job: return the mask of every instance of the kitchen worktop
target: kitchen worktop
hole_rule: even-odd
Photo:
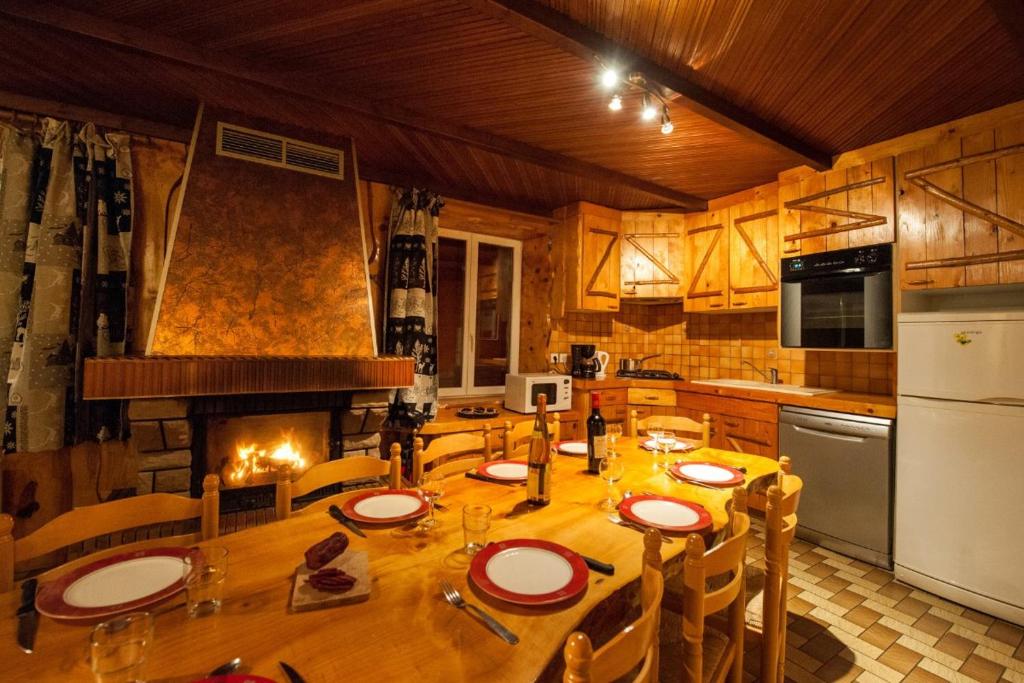
[[[809,396],[763,390],[699,384],[684,380],[651,380],[610,377],[603,380],[589,380],[573,378],[573,389],[583,391],[623,388],[645,388],[668,389],[784,405],[789,405],[878,417],[896,418],[896,398],[889,395],[860,393],[841,391],[832,393]]]
[[[443,402],[435,419],[425,424],[419,432],[423,436],[447,434],[478,430],[489,423],[492,429],[502,429],[506,420],[515,423],[525,420],[534,420],[534,414],[525,414],[507,410],[503,406],[503,396],[484,396],[467,399],[460,399]],[[484,419],[463,418],[456,415],[458,409],[467,406],[480,406],[496,408],[499,412],[495,417]],[[573,410],[557,411],[561,422],[576,422],[579,418]],[[555,415],[555,410],[549,412]]]

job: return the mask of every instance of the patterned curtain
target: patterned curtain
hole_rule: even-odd
[[[3,450],[24,452],[52,450],[87,439],[122,437],[120,404],[79,401],[82,361],[88,356],[123,354],[125,342],[128,257],[131,244],[131,164],[128,135],[99,134],[93,125],[78,126],[66,121],[44,118],[37,133],[4,126],[0,158],[0,342],[9,353],[0,353],[0,371],[6,371],[7,385]]]
[[[438,216],[444,202],[439,195],[424,190],[404,189],[395,191],[389,224],[389,235],[386,324],[384,338],[384,353],[411,356],[415,359],[415,381],[411,388],[397,390],[392,397],[389,420],[393,427],[417,428],[436,415],[438,390],[435,321],[437,317],[436,279],[438,237]]]

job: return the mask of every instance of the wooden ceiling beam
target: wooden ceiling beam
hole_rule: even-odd
[[[822,171],[831,167],[831,155],[779,129],[762,119],[680,75],[614,42],[605,36],[546,6],[531,0],[463,0],[486,15],[516,27],[529,35],[595,64],[600,60],[621,65],[625,71],[639,71],[652,80],[678,94],[678,99],[695,112],[735,132],[793,156],[794,160]],[[998,0],[1009,3],[1014,0]]]
[[[198,68],[323,103],[375,120],[452,140],[467,145],[601,183],[625,186],[645,193],[674,206],[699,211],[706,210],[706,201],[693,195],[601,166],[519,141],[458,124],[396,105],[340,92],[330,84],[276,73],[272,70],[223,54],[209,51],[188,43],[58,6],[33,0],[6,0],[0,7],[0,13],[41,26],[87,37],[120,47]]]

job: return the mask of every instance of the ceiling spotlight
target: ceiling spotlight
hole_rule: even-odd
[[[619,83],[620,77],[616,71],[610,68],[606,68],[601,75],[601,82],[604,87],[609,89],[612,88]]]
[[[657,110],[654,106],[649,95],[646,92],[643,96],[642,104],[641,117],[644,121],[653,121],[657,116]]]
[[[619,94],[615,94],[611,99],[608,106],[610,110],[615,111],[620,111],[623,105],[621,97]]]
[[[673,131],[674,127],[670,119],[668,110],[667,105],[663,107],[661,122],[661,133],[667,135]]]

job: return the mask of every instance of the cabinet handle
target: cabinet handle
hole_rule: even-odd
[[[801,247],[797,246],[795,247],[791,247],[783,250],[783,253],[797,253],[801,251]]]
[[[925,285],[933,283],[935,281],[932,279],[919,279],[906,282],[909,285]]]
[[[658,400],[659,397],[657,396],[644,396],[644,399],[647,400]]]
[[[724,424],[729,427],[733,428],[737,428],[740,426],[739,423],[735,422],[730,422],[726,421]]]
[[[709,305],[710,308],[719,308],[723,306],[723,304],[721,303],[714,303]]]
[[[743,301],[737,301],[732,303],[733,306],[743,306],[747,305],[747,302]]]

